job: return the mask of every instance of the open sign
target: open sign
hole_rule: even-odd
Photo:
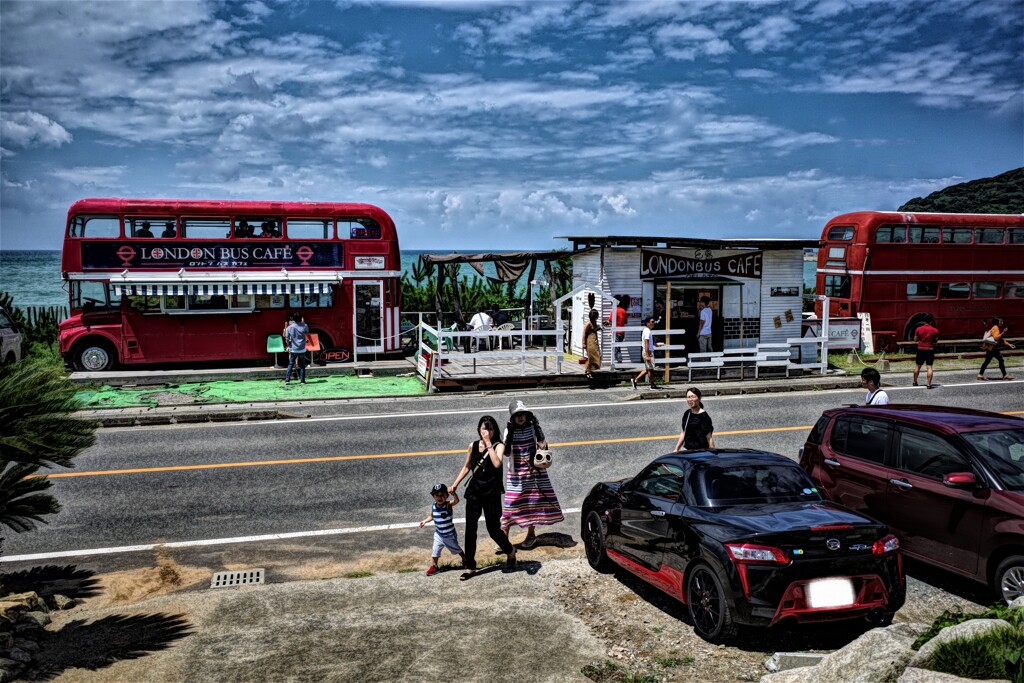
[[[350,350],[342,347],[324,350],[322,357],[323,361],[337,363],[351,362],[352,358]]]

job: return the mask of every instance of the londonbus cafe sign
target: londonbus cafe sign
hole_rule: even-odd
[[[344,268],[342,245],[338,243],[289,244],[182,242],[171,245],[107,242],[84,242],[82,246],[82,270],[104,270],[124,268],[183,268],[187,267],[218,268],[298,267],[323,267]]]
[[[712,278],[726,276],[760,279],[762,275],[763,251],[744,252],[715,258],[711,250],[695,250],[693,258],[671,253],[646,249],[641,249],[641,279],[670,278],[674,277],[691,279]]]

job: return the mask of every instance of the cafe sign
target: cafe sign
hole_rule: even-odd
[[[193,267],[216,268],[318,267],[341,268],[344,264],[341,243],[326,242],[303,244],[272,242],[222,242],[200,241],[192,242],[176,240],[172,242],[86,242],[82,244],[82,270],[95,270],[129,268],[150,268],[159,269]]]
[[[674,253],[645,249],[641,249],[641,279],[659,279],[676,278],[694,279],[724,277],[737,277],[758,279],[762,277],[763,251],[747,251],[714,258],[712,250],[695,250],[693,258]]]

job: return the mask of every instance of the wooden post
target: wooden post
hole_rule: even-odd
[[[537,267],[537,259],[532,260],[528,276],[528,301],[527,314],[530,319],[529,324],[531,330],[534,329],[534,322],[532,318],[534,313],[533,304],[533,284]]]
[[[670,306],[671,296],[671,283],[666,281],[665,319],[665,330],[667,331],[671,329],[671,310]],[[670,380],[670,366],[666,363],[663,376],[663,383],[667,384]],[[670,337],[665,337],[666,343],[670,343],[671,341]]]

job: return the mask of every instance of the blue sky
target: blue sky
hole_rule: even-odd
[[[379,205],[394,216],[404,249],[541,249],[567,246],[554,236],[627,234],[708,237],[817,237],[829,216],[855,209],[888,209],[956,182],[993,175],[1024,165],[1024,0],[874,0],[533,2],[454,0],[271,2],[3,2],[0,9],[0,249],[59,248],[67,206],[78,198],[97,196],[362,201]]]

